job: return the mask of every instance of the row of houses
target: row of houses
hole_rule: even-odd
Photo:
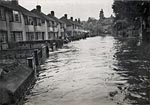
[[[43,13],[40,5],[37,5],[36,8],[30,11],[18,4],[18,1],[14,0],[10,1],[0,1],[0,50],[9,48],[9,44],[18,42],[27,41],[33,41],[46,40],[61,39],[65,39],[69,37],[74,37],[74,36],[83,34],[86,31],[84,31],[79,18],[78,21],[76,18],[74,21],[72,16],[69,20],[66,13],[62,18],[58,19],[59,18],[55,17],[55,12],[53,11],[52,10],[50,14],[45,14]]]

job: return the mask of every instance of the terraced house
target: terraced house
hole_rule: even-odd
[[[75,38],[76,37],[81,37],[81,36],[84,32],[83,28],[81,24],[80,19],[77,20],[76,18],[74,22],[73,17],[69,17],[71,18],[69,20],[66,13],[62,18],[59,19],[66,23],[66,31],[67,37]]]
[[[65,36],[69,37],[73,37],[74,35],[74,23],[69,20],[67,16],[67,14],[63,14],[65,15],[61,18],[59,19],[66,23],[66,33],[67,35]]]
[[[82,25],[80,21],[80,19],[75,19],[74,23],[75,25],[75,29],[74,34],[79,36],[83,34],[85,32]]]
[[[45,40],[52,39],[57,39],[58,38],[58,34],[54,34],[57,32],[56,26],[57,28],[57,24],[54,19],[51,18],[45,14],[41,11],[41,6],[39,5],[37,5],[35,10],[34,8],[31,12],[39,16],[40,16],[40,17],[42,21],[41,22],[41,27],[37,27],[36,29],[37,37],[38,35],[37,39],[41,39]],[[39,36],[43,35],[44,37],[43,38]]]
[[[0,1],[0,50],[5,49],[7,49],[9,45],[8,44],[8,43],[12,43],[24,41],[32,41],[45,40],[49,40],[61,38],[64,38],[65,32],[65,27],[66,27],[64,22],[58,19],[54,16],[53,17],[54,13],[48,16],[41,12],[41,6],[39,5],[34,9],[31,11],[30,11],[19,5],[17,0],[14,0],[10,1]]]
[[[8,43],[13,43],[17,42],[24,41],[44,40],[46,36],[45,35],[45,29],[43,32],[42,28],[43,30],[42,22],[42,18],[39,16],[29,11],[23,7],[19,5],[17,1],[9,1],[7,2],[1,2],[0,5],[0,39],[1,40],[0,45],[0,49],[4,49],[8,48]]]
[[[82,25],[80,24],[80,20],[77,20],[73,21],[73,17],[72,17],[69,19],[67,19],[67,14],[66,14],[60,19],[58,19],[55,15],[54,11],[51,11],[51,13],[47,15],[42,12],[41,10],[41,6],[39,5],[35,6],[37,7],[31,11],[28,10],[18,4],[18,0],[0,0],[0,50],[6,49],[13,44],[11,43],[13,43],[25,41],[36,41],[45,40],[62,39],[66,39],[66,37],[67,37],[71,38],[82,34],[83,30],[82,29]]]
[[[55,12],[54,11],[50,11],[52,12],[46,16],[48,16],[53,19],[54,19],[57,24],[57,26],[55,30],[55,34],[58,35],[58,38],[65,39],[65,33],[66,29],[65,31],[66,27],[66,23],[56,17],[55,16]]]

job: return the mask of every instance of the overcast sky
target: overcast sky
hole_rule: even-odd
[[[105,16],[108,17],[112,14],[112,6],[113,0],[19,0],[19,3],[26,8],[30,10],[31,10],[38,4],[42,6],[42,12],[44,12],[46,14],[50,13],[51,10],[55,11],[55,15],[60,18],[61,17],[62,17],[65,13],[68,14],[69,19],[72,15],[75,18],[81,18],[81,20],[87,20],[89,16],[90,17],[93,17],[97,19],[99,18],[99,11],[102,9],[104,9]]]

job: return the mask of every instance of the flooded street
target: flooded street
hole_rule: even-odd
[[[147,46],[149,45],[142,44],[137,41],[133,39],[127,40],[116,39],[110,36],[105,37],[98,37],[90,38],[83,40],[72,42],[68,44],[64,45],[64,47],[55,52],[50,52],[50,56],[42,66],[42,70],[41,70],[37,81],[35,85],[31,91],[29,95],[26,96],[24,105],[150,105],[150,64],[149,60],[150,50],[142,46]]]

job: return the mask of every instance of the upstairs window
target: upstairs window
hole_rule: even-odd
[[[48,27],[52,27],[52,22],[50,21],[46,22],[48,23]]]
[[[0,20],[5,20],[5,15],[4,8],[1,8],[0,6]]]
[[[37,18],[35,23],[37,23],[34,25],[38,26],[41,26],[42,24],[42,23],[41,19]]]
[[[24,16],[25,25],[37,25],[36,20],[35,18],[28,16]]]
[[[57,23],[53,21],[52,23],[53,27],[57,27]]]
[[[28,25],[28,17],[26,16],[24,16],[25,25]]]
[[[16,22],[21,22],[21,20],[20,15],[18,11],[13,11],[13,21]]]
[[[28,21],[29,25],[34,25],[34,19],[32,17],[28,17]]]

